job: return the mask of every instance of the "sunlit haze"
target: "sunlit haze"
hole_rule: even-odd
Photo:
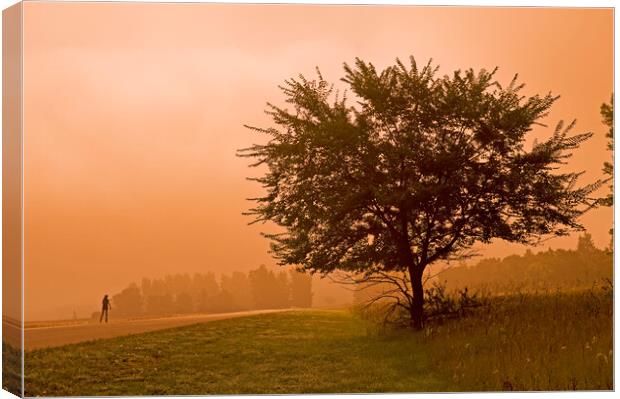
[[[553,93],[561,96],[546,119],[549,128],[538,127],[528,139],[549,137],[557,121],[577,119],[576,131],[594,131],[594,137],[583,145],[569,162],[570,170],[585,170],[582,183],[603,177],[602,164],[612,156],[606,149],[605,127],[601,121],[600,105],[609,101],[613,87],[613,11],[609,9],[451,8],[376,6],[252,5],[28,2],[24,4],[24,84],[25,320],[69,318],[74,311],[83,318],[99,308],[102,295],[116,293],[132,281],[175,273],[248,271],[262,264],[275,265],[261,232],[274,229],[268,225],[248,225],[251,219],[241,214],[252,205],[245,199],[262,194],[259,184],[245,180],[261,171],[248,168],[248,160],[236,157],[236,150],[265,139],[244,128],[243,124],[266,126],[271,122],[263,112],[267,101],[280,103],[283,97],[277,86],[285,79],[302,73],[312,78],[316,65],[328,81],[338,82],[342,75],[342,64],[360,57],[382,67],[413,54],[421,64],[432,58],[446,74],[460,68],[500,68],[496,77],[507,84],[517,72],[527,95]],[[606,208],[593,211],[581,219],[598,247],[608,246],[613,210]],[[483,249],[483,256],[503,256],[526,251],[524,246],[496,243]],[[545,242],[543,248],[575,248],[578,234]]]

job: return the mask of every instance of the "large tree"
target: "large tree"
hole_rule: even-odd
[[[312,277],[305,273],[294,270],[289,270],[290,281],[291,301],[291,305],[295,307],[306,308],[312,307],[312,300],[313,296],[312,287]]]
[[[256,144],[240,151],[240,155],[256,159],[252,166],[262,166],[266,174],[256,179],[267,191],[249,212],[257,222],[270,221],[283,228],[280,234],[264,234],[270,239],[273,253],[281,265],[298,265],[310,272],[329,273],[338,270],[371,276],[402,272],[408,277],[401,282],[399,304],[408,310],[413,328],[422,328],[424,294],[422,278],[425,269],[434,262],[459,256],[477,242],[488,243],[495,238],[532,245],[547,235],[566,235],[569,231],[582,229],[577,217],[597,203],[589,195],[601,182],[577,188],[578,173],[563,172],[561,166],[573,150],[590,137],[590,133],[570,135],[574,123],[564,128],[560,122],[549,138],[525,148],[526,135],[545,116],[557,97],[551,95],[523,97],[516,77],[504,88],[494,79],[495,71],[456,71],[450,76],[440,76],[431,62],[420,68],[412,57],[408,66],[399,61],[380,72],[370,63],[357,59],[353,66],[344,64],[344,82],[356,100],[352,105],[326,81],[318,70],[316,79],[299,78],[286,80],[281,89],[291,109],[268,104],[267,112],[274,122],[270,127],[247,127],[268,137],[266,144]]]

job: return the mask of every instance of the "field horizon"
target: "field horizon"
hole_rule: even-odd
[[[288,310],[276,313],[247,316],[51,348],[28,351],[25,364],[27,396],[153,395],[276,393],[292,394],[313,393],[512,391],[613,390],[612,358],[612,302],[609,289],[574,292],[523,293],[493,298],[489,307],[464,317],[431,324],[422,331],[390,327],[365,317],[353,310]],[[579,316],[580,322],[571,321],[572,316]]]

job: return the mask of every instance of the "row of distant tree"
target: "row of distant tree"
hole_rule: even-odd
[[[543,251],[534,253],[528,249],[524,255],[513,255],[502,258],[491,258],[483,259],[474,264],[460,264],[441,270],[431,270],[426,276],[426,289],[436,282],[450,291],[466,288],[495,294],[559,289],[564,290],[587,289],[597,285],[604,285],[613,278],[613,255],[610,250],[597,248],[593,243],[591,235],[587,233],[579,238],[577,248],[572,250],[560,249]],[[390,300],[397,298],[403,299],[397,288],[397,284],[404,285],[410,284],[406,276],[401,273],[392,273],[383,278],[373,278],[359,285],[353,295],[353,304],[367,304],[379,298]]]
[[[496,258],[484,259],[473,265],[467,266],[463,265],[451,268],[443,272],[437,277],[440,281],[445,282],[448,288],[487,288],[493,291],[556,289],[573,289],[588,288],[596,284],[600,284],[606,279],[612,279],[613,273],[613,255],[609,250],[596,248],[589,233],[579,237],[577,248],[572,250],[560,249],[543,251],[534,253],[528,249],[524,255],[512,255],[502,259]]]
[[[154,279],[145,278],[139,283],[132,283],[120,292],[112,296],[113,313],[118,316],[129,316],[227,312],[257,309],[273,309],[293,307],[312,307],[312,279],[310,275],[291,270],[275,272],[262,266],[247,273],[236,271],[229,275],[221,275],[218,281],[215,274],[211,272],[193,274],[176,274]]]

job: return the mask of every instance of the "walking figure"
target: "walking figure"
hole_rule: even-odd
[[[108,312],[111,308],[110,301],[107,294],[103,297],[102,304],[102,309],[101,313],[100,322],[101,323],[105,314],[105,321],[107,324],[108,320]]]

